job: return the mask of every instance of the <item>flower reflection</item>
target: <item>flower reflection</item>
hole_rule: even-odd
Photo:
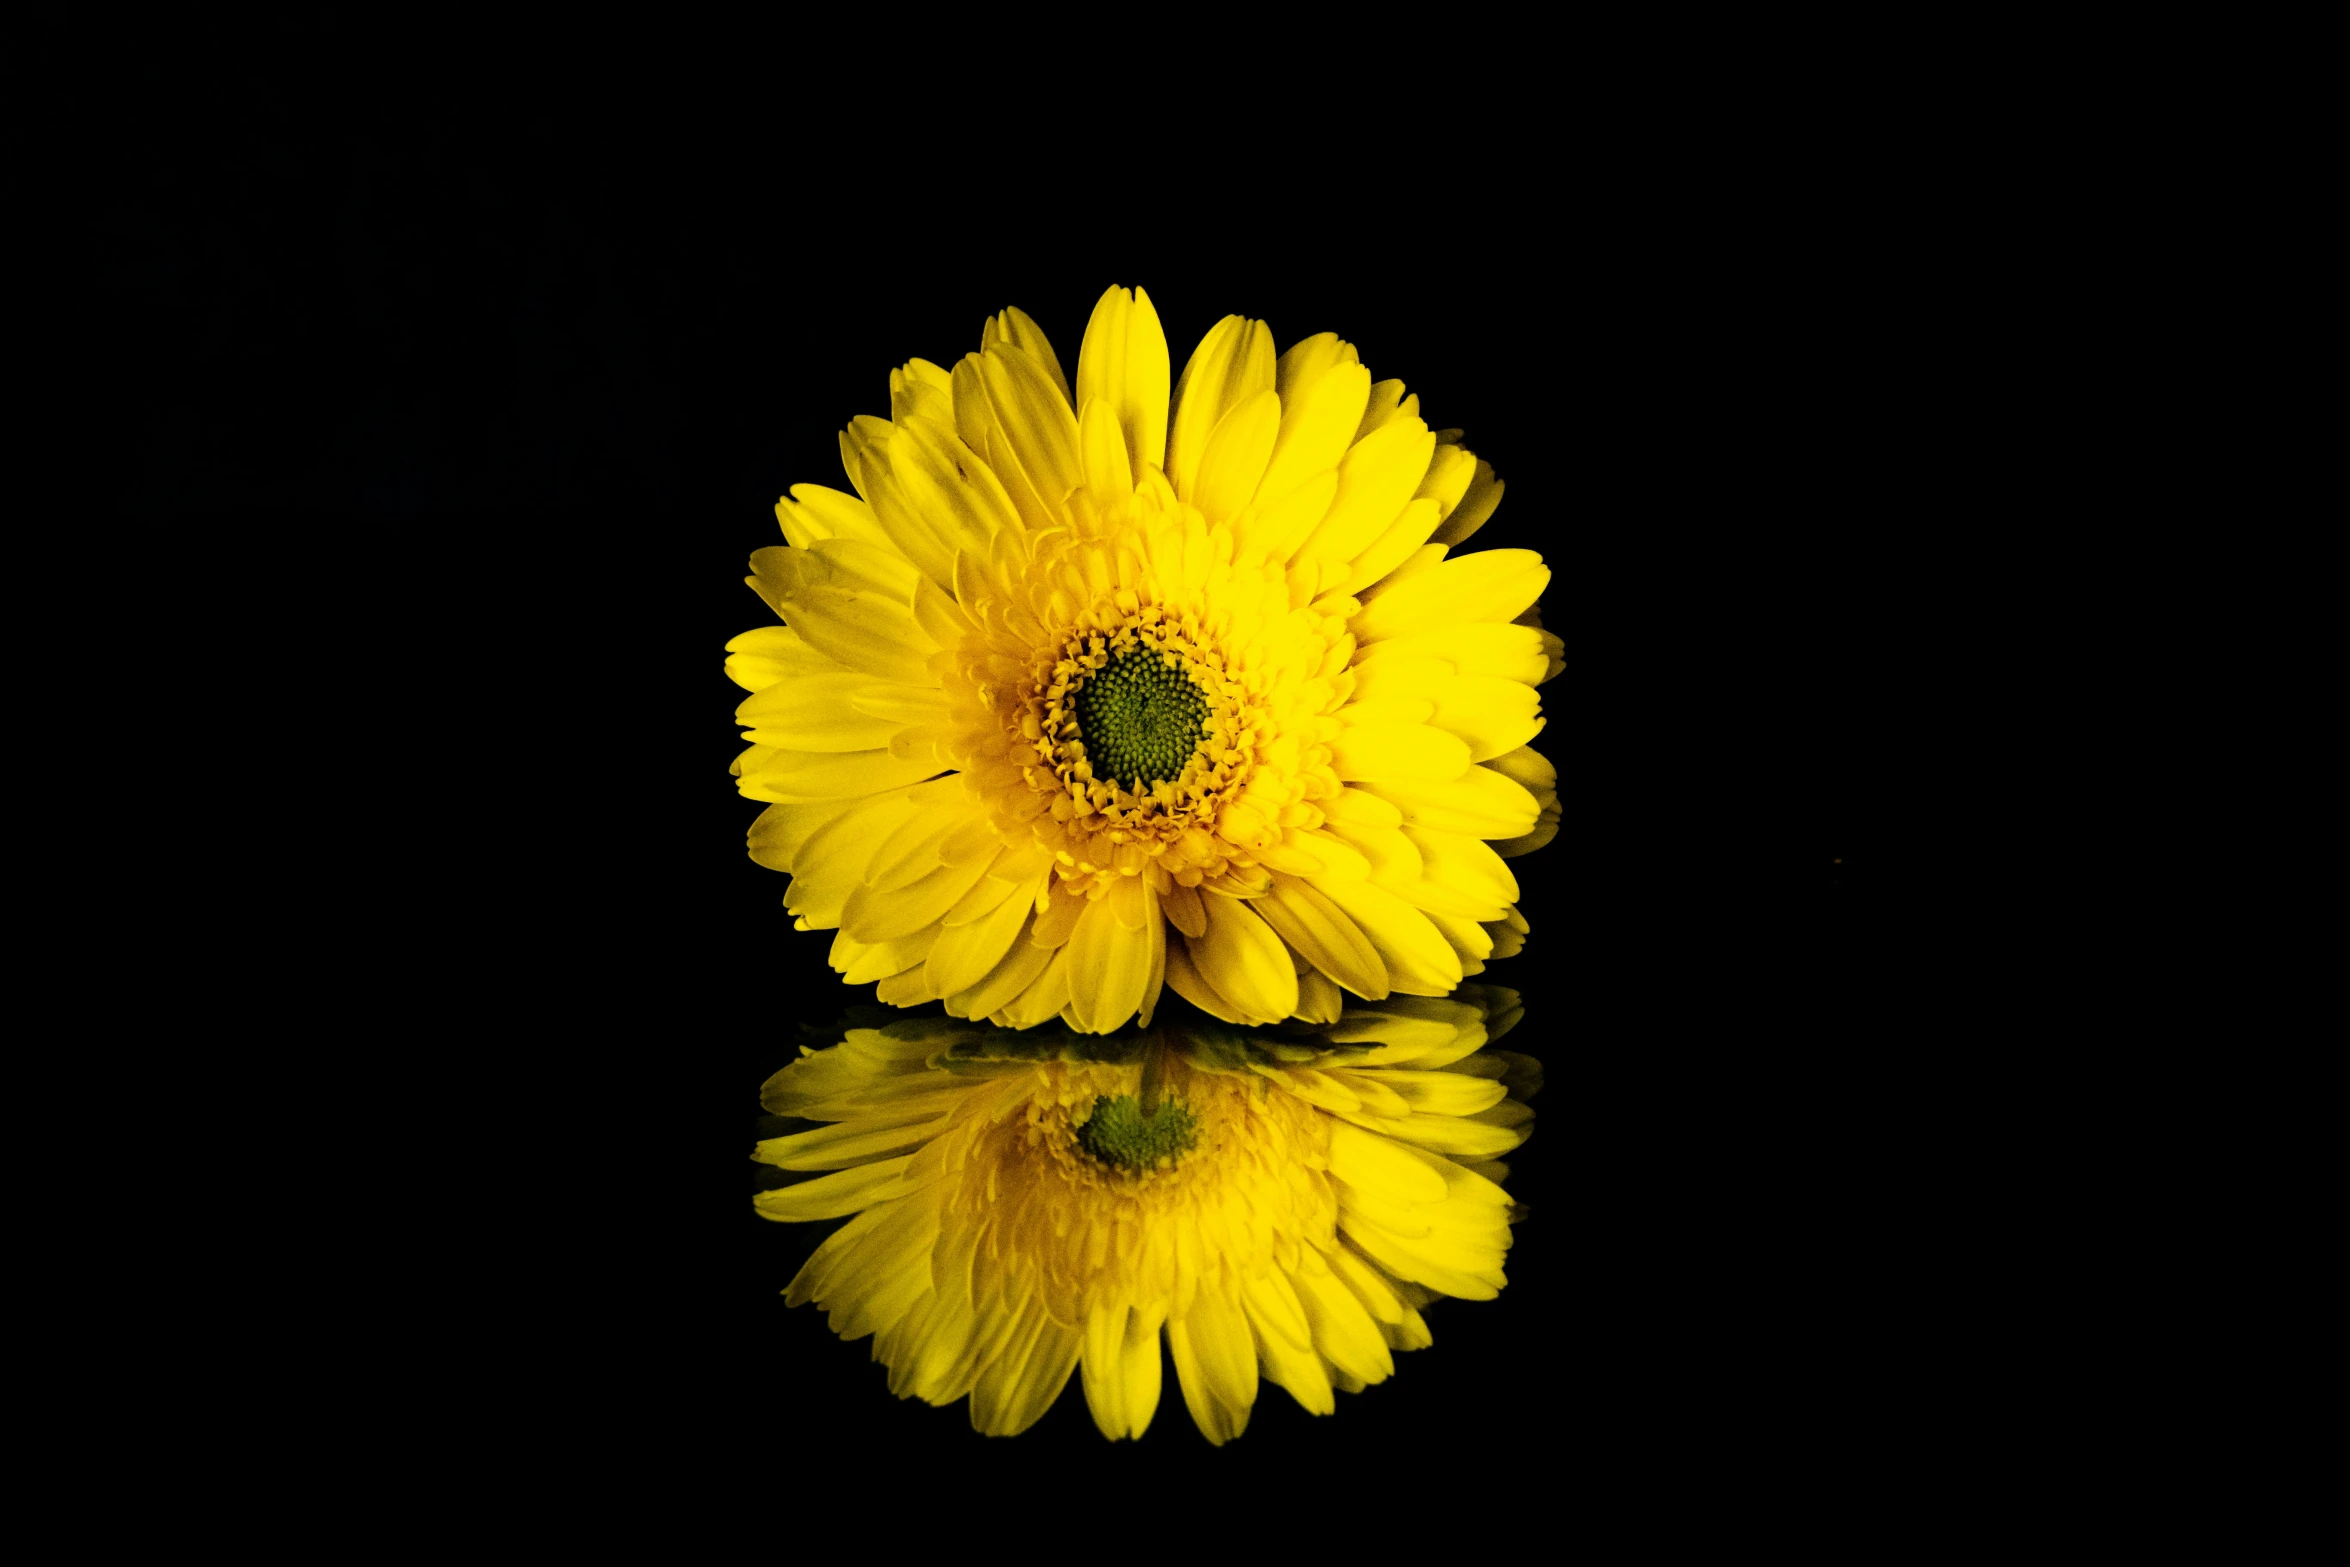
[[[765,1084],[769,1111],[822,1124],[760,1142],[755,1158],[784,1172],[822,1172],[757,1196],[761,1214],[789,1222],[849,1217],[791,1281],[788,1300],[819,1303],[842,1338],[872,1336],[895,1394],[944,1405],[969,1396],[972,1425],[989,1435],[1014,1435],[1039,1419],[1078,1371],[1094,1421],[1110,1439],[1144,1434],[1161,1398],[1163,1336],[1191,1417],[1213,1444],[1241,1434],[1265,1378],[1315,1413],[1394,1372],[1393,1354],[1431,1342],[1421,1310],[1441,1295],[1489,1300],[1501,1289],[1515,1208],[1501,1158],[1528,1137],[1540,1064],[1491,1046],[1522,1014],[1514,991],[1467,985],[1449,999],[1402,997],[1350,1005],[1333,1024],[1244,1031],[1194,1013],[1110,1036],[1046,1028],[1020,1033],[946,1017],[843,1028],[838,1044],[808,1051]]]

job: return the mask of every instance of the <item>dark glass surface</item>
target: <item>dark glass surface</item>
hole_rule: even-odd
[[[1549,1074],[1510,1188],[1529,1208],[1499,1301],[1433,1307],[1434,1345],[1320,1422],[1268,1387],[1247,1436],[1216,1454],[1192,1431],[1171,1377],[1144,1454],[1228,1474],[1405,1452],[1465,1478],[1489,1450],[1666,1474],[1728,1443],[1847,1469],[1892,1463],[1869,1432],[1912,1429],[1952,1376],[1939,1104],[1958,1065],[1934,1037],[1939,997],[1904,992],[1918,828],[1888,802],[1914,797],[1920,753],[1898,742],[1925,694],[1908,613],[1961,524],[1955,413],[1932,368],[1961,327],[1904,246],[1910,220],[1888,207],[1862,225],[1836,183],[1681,192],[1672,208],[1565,154],[1459,165],[1436,181],[1218,218],[1206,193],[993,204],[956,177],[869,188],[754,117],[700,161],[667,142],[451,113],[278,124],[263,101],[153,155],[111,222],[111,275],[157,347],[114,498],[119,514],[244,515],[280,550],[320,536],[360,561],[403,735],[396,798],[431,830],[358,855],[394,888],[399,981],[356,1010],[419,1108],[398,1157],[427,1172],[387,1263],[459,1397],[636,1444],[669,1441],[751,1463],[880,1450],[903,1462],[1142,1471],[1095,1434],[1075,1387],[1033,1432],[990,1444],[950,1410],[889,1399],[881,1369],[779,1293],[826,1226],[765,1225],[749,1208],[757,1088],[815,1024],[856,1000],[780,907],[785,880],[746,859],[723,643],[770,617],[740,580],[790,483],[843,485],[834,434],[855,413],[885,413],[891,365],[972,351],[985,314],[1016,303],[1042,323],[1070,368],[1094,297],[1112,281],[1151,289],[1175,362],[1228,310],[1270,319],[1279,343],[1335,329],[1499,469],[1509,493],[1473,547],[1538,547],[1556,572],[1542,608],[1569,665],[1543,692],[1565,813],[1556,843],[1514,863],[1533,937],[1483,978],[1521,991],[1528,1017],[1509,1041]]]

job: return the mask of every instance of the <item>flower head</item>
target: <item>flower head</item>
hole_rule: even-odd
[[[1532,550],[1500,549],[1450,557],[1497,506],[1503,486],[1451,431],[1431,431],[1398,381],[1373,382],[1351,346],[1325,332],[1276,356],[1265,324],[1228,316],[1203,339],[1170,395],[1168,350],[1147,293],[1111,288],[1093,312],[1071,387],[1043,334],[1016,309],[988,321],[980,349],[949,370],[919,359],[891,374],[892,419],[857,418],[841,440],[854,494],[800,484],[777,507],[788,544],[756,552],[750,582],[786,622],[729,643],[751,745],[736,764],[742,793],[771,804],[749,834],[753,857],[794,877],[785,900],[803,930],[835,928],[833,967],[897,1006],[942,999],[951,1015],[1103,1033],[1151,1013],[1164,985],[1227,1022],[1333,1021],[1341,996],[1443,995],[1524,937],[1507,857],[1537,848],[1556,832],[1555,770],[1526,744],[1543,727],[1535,686],[1561,669],[1560,646],[1533,610],[1549,572]]]
[[[1420,1308],[1442,1294],[1488,1300],[1502,1287],[1513,1211],[1498,1158],[1525,1139],[1540,1068],[1527,1057],[1482,1048],[1517,1018],[1516,996],[1470,986],[1458,1000],[1391,999],[1312,1032],[1243,1033],[1206,1020],[1101,1038],[1054,1029],[1021,1034],[951,1020],[904,1019],[806,1054],[768,1081],[763,1100],[774,1113],[833,1123],[761,1143],[757,1158],[786,1170],[834,1172],[760,1194],[759,1211],[778,1221],[854,1216],[812,1255],[786,1293],[793,1305],[815,1300],[844,1339],[871,1334],[894,1393],[942,1405],[969,1396],[972,1425],[986,1434],[1013,1435],[1041,1417],[1076,1371],[1105,1436],[1141,1436],[1161,1396],[1163,1335],[1194,1422],[1216,1444],[1245,1429],[1262,1375],[1314,1413],[1393,1372],[1393,1353],[1431,1342]]]

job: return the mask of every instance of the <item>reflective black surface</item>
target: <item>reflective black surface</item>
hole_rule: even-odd
[[[892,1401],[877,1367],[779,1294],[824,1227],[763,1225],[749,1208],[757,1088],[851,993],[779,905],[785,880],[747,861],[723,643],[768,616],[740,579],[789,483],[841,483],[834,432],[853,414],[884,411],[891,364],[968,352],[987,311],[1022,305],[1072,364],[1088,308],[1111,281],[1152,290],[1176,361],[1228,310],[1270,318],[1279,341],[1336,329],[1499,468],[1509,493],[1476,544],[1538,547],[1556,570],[1542,609],[1569,662],[1543,693],[1565,812],[1557,842],[1515,865],[1533,937],[1484,977],[1522,992],[1528,1014],[1509,1046],[1541,1057],[1548,1080],[1510,1185],[1529,1209],[1499,1301],[1434,1308],[1435,1345],[1318,1422],[1269,1389],[1246,1438],[1217,1454],[1165,1408],[1140,1456],[1226,1472],[1399,1453],[1463,1478],[1488,1454],[1556,1476],[1702,1467],[1726,1448],[1846,1473],[1894,1464],[1881,1432],[1917,1433],[1961,1365],[1946,1108],[1971,1058],[1942,1035],[1943,995],[1916,989],[1919,797],[1932,692],[1914,616],[1974,515],[1958,499],[1971,448],[1945,375],[1964,321],[1896,246],[1860,267],[1835,190],[1754,199],[1732,230],[1627,220],[1648,207],[1565,154],[1475,168],[1435,215],[1417,181],[1380,204],[1287,206],[1242,240],[1107,217],[1081,224],[968,204],[963,184],[876,205],[764,118],[701,167],[654,141],[453,112],[295,123],[225,109],[209,135],[159,147],[123,209],[117,271],[169,353],[128,401],[139,455],[117,474],[116,514],[205,513],[238,548],[302,552],[328,536],[379,577],[360,625],[400,654],[339,692],[384,691],[398,714],[398,783],[328,786],[427,829],[337,830],[321,903],[394,902],[346,940],[310,1051],[367,1063],[342,1101],[356,1119],[397,1083],[375,1227],[333,1231],[467,1402],[742,1462],[866,1451],[1014,1476],[1044,1460],[1136,1476],[1138,1452],[1101,1442],[1074,1392],[1023,1438],[985,1443],[959,1411]]]

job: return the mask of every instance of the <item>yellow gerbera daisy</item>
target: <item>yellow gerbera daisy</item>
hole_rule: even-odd
[[[979,350],[948,370],[918,358],[891,375],[891,420],[858,417],[841,438],[854,495],[801,484],[776,506],[788,544],[754,553],[750,583],[786,621],[728,644],[751,745],[735,766],[744,795],[771,803],[749,833],[752,857],[794,877],[785,901],[801,929],[838,928],[832,966],[896,1006],[942,998],[951,1015],[1103,1033],[1151,1012],[1164,984],[1225,1021],[1334,1020],[1341,996],[1443,995],[1526,933],[1506,857],[1539,848],[1556,830],[1555,770],[1526,744],[1542,726],[1535,686],[1563,667],[1533,608],[1549,574],[1536,552],[1505,548],[1448,558],[1494,511],[1503,486],[1451,431],[1431,431],[1398,381],[1373,382],[1351,346],[1325,332],[1276,355],[1266,324],[1229,316],[1207,334],[1170,393],[1169,352],[1147,293],[1111,288],[1092,313],[1072,389],[1043,333],[1017,309],[987,321]]]
[[[771,1112],[835,1123],[760,1143],[756,1158],[785,1170],[835,1172],[759,1195],[759,1212],[778,1221],[855,1217],[817,1248],[786,1291],[792,1305],[816,1300],[843,1339],[871,1335],[895,1394],[941,1405],[969,1396],[972,1425],[987,1435],[1014,1435],[1041,1418],[1079,1368],[1094,1421],[1109,1438],[1143,1435],[1160,1400],[1163,1332],[1189,1412],[1217,1445],[1245,1429],[1263,1375],[1315,1414],[1393,1372],[1392,1353],[1431,1342],[1419,1309],[1441,1294],[1488,1300],[1500,1290],[1513,1210],[1497,1158],[1526,1138],[1540,1068],[1527,1057],[1481,1048],[1517,1020],[1516,995],[1470,987],[1459,1000],[1391,999],[1310,1033],[1245,1033],[1205,1021],[1102,1038],[1053,1029],[1024,1035],[946,1019],[910,1019],[858,1030],[776,1073],[762,1095]]]

